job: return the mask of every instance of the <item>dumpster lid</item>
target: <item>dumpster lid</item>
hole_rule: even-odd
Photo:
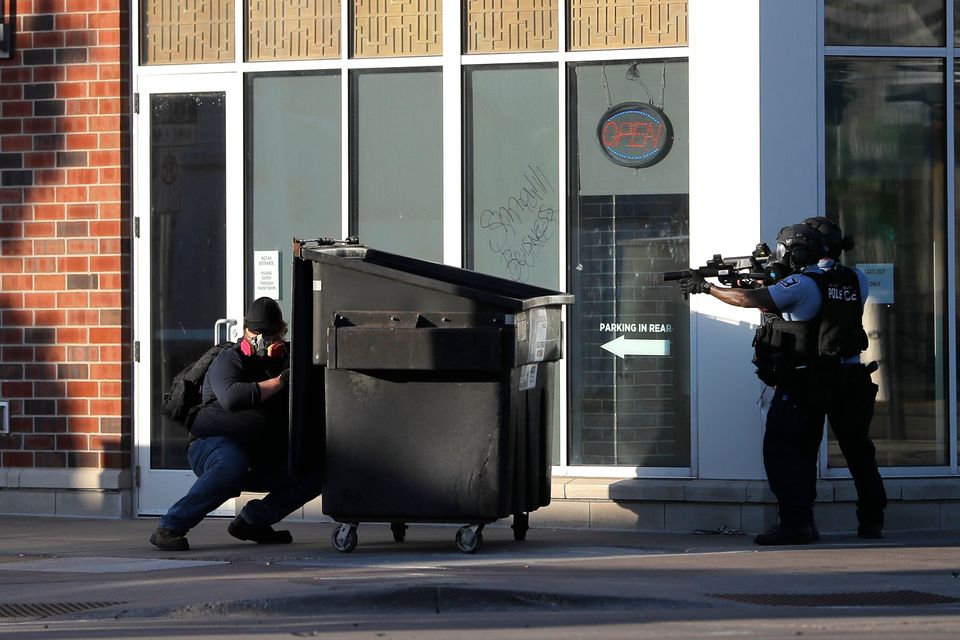
[[[358,244],[343,244],[311,246],[315,241],[295,240],[294,245],[299,244],[299,257],[313,261],[337,264],[349,264],[350,268],[375,275],[385,276],[428,289],[450,293],[477,300],[495,303],[513,310],[520,310],[553,305],[568,305],[574,303],[574,295],[443,264],[377,250]]]

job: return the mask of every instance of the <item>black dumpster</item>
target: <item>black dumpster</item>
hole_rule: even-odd
[[[550,503],[550,426],[552,421],[555,369],[562,354],[561,305],[574,303],[571,295],[443,265],[379,251],[348,241],[294,240],[293,350],[291,439],[294,465],[321,450],[325,464],[323,512],[342,524],[333,533],[335,547],[350,552],[357,544],[357,526],[362,522],[390,522],[396,541],[403,541],[407,522],[466,523],[456,534],[457,547],[466,552],[477,551],[485,524],[512,515],[515,540],[525,539],[529,512]]]

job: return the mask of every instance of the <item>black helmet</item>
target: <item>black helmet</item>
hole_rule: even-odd
[[[811,225],[803,224],[795,224],[782,228],[777,236],[777,247],[773,257],[773,261],[784,265],[788,272],[795,272],[806,266],[816,263],[822,256],[830,254],[825,236]]]
[[[850,236],[845,236],[837,223],[830,219],[822,216],[806,218],[803,223],[810,226],[818,231],[825,237],[829,251],[828,255],[834,259],[839,259],[841,252],[853,249],[854,241]]]

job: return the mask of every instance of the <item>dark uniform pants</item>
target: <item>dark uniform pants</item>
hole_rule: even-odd
[[[771,489],[777,499],[780,522],[786,528],[801,528],[813,522],[819,449],[823,434],[824,415],[828,417],[842,452],[846,459],[858,493],[857,517],[860,523],[882,525],[887,498],[877,467],[874,446],[868,434],[877,390],[863,365],[837,365],[824,369],[800,369],[777,386],[767,416],[763,447],[764,465]]]

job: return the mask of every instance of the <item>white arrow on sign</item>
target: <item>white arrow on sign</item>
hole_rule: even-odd
[[[620,337],[600,346],[605,350],[621,358],[628,356],[670,356],[670,340],[646,339],[628,339],[624,336],[618,336]]]

